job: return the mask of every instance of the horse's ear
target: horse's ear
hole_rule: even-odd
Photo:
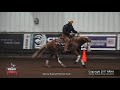
[[[85,37],[85,39],[87,42],[91,42],[91,40],[87,37]]]

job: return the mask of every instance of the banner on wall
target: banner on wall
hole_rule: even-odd
[[[117,45],[116,44],[117,40],[116,42],[117,38],[117,36],[112,34],[105,35],[101,34],[81,34],[81,36],[88,36],[91,40],[91,50],[116,50]],[[49,42],[54,39],[56,39],[61,35],[59,34],[46,34],[47,42]]]
[[[32,49],[31,44],[32,46],[32,34],[24,34],[23,47],[23,49]]]
[[[0,49],[5,49],[3,50],[8,49],[23,49],[23,34],[0,34]]]
[[[116,44],[117,36],[115,35],[97,35],[93,34],[95,35],[91,35],[87,34],[89,35],[80,35],[83,36],[88,36],[91,40],[91,50],[116,50],[117,45]]]
[[[117,50],[120,50],[120,34],[118,34],[117,39]]]
[[[33,49],[38,49],[45,45],[47,40],[46,35],[44,34],[34,34],[33,37]]]

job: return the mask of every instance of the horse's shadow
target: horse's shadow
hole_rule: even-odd
[[[64,67],[58,66],[54,66],[46,67],[45,65],[42,67],[51,68],[73,68],[71,69],[76,68],[84,68],[81,66],[68,66]]]

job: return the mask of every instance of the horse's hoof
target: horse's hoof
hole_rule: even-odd
[[[83,65],[83,68],[87,68],[86,65]]]
[[[66,68],[65,64],[63,67]]]
[[[48,65],[46,65],[44,66],[50,68],[52,66]]]
[[[74,64],[77,64],[77,62],[74,62]]]

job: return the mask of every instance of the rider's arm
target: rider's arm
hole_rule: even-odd
[[[73,27],[72,25],[72,32],[74,33],[78,33]]]

